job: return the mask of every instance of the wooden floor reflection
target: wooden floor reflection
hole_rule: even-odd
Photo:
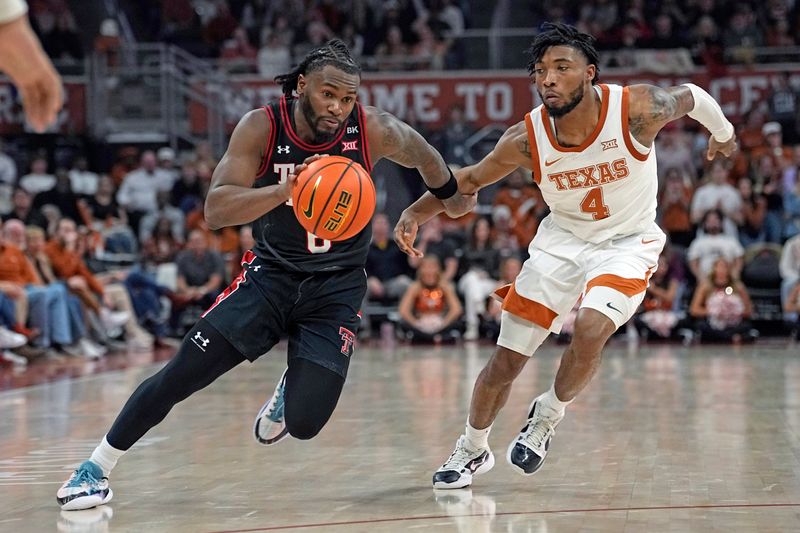
[[[290,440],[266,449],[251,438],[251,420],[283,369],[282,351],[237,369],[179,406],[122,459],[111,479],[116,498],[108,506],[85,512],[59,512],[54,493],[69,471],[90,452],[134,387],[158,368],[158,364],[60,381],[0,393],[0,531],[254,532],[275,530],[372,532],[421,531],[550,533],[556,531],[800,531],[800,359],[795,346],[699,347],[613,345],[607,350],[599,376],[573,405],[557,431],[546,466],[532,478],[516,475],[505,462],[504,451],[521,425],[530,399],[549,387],[562,349],[551,344],[541,350],[521,375],[490,437],[498,465],[469,490],[435,493],[430,487],[431,472],[448,456],[462,428],[473,381],[492,351],[491,345],[434,348],[362,346],[356,354],[345,391],[333,419],[316,439],[306,442]]]

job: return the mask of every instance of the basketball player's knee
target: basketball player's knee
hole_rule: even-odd
[[[481,379],[487,384],[491,386],[501,386],[510,384],[516,377],[524,366],[528,359],[527,357],[506,348],[499,347],[481,374]]]
[[[326,421],[316,420],[311,417],[303,417],[296,419],[290,419],[287,415],[286,424],[289,434],[293,437],[300,440],[308,440],[313,438],[321,431],[324,426]]]
[[[575,322],[572,344],[575,347],[579,347],[583,350],[588,349],[600,349],[614,332],[616,328],[613,322],[606,316],[593,309],[581,309]]]

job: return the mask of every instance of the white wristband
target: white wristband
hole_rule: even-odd
[[[27,12],[28,7],[24,0],[0,0],[0,24],[6,23],[16,19],[23,15]]]
[[[694,101],[694,107],[688,114],[688,116],[699,122],[707,128],[716,141],[723,143],[731,139],[734,134],[734,128],[724,115],[719,105],[714,98],[701,88],[691,83],[687,83],[683,85],[688,87],[692,93]]]

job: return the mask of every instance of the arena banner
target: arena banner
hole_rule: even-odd
[[[405,119],[413,117],[428,126],[438,127],[446,122],[449,108],[456,105],[463,107],[468,120],[479,126],[491,124],[511,124],[522,119],[523,114],[539,103],[537,94],[524,71],[494,71],[490,73],[472,71],[459,73],[411,73],[404,75],[365,74],[358,98],[362,104],[373,105]],[[691,81],[707,89],[721,104],[724,111],[732,118],[737,118],[767,94],[773,80],[782,71],[750,70],[737,72],[714,78],[705,73],[688,76],[638,75],[617,75],[610,73],[603,75],[601,82],[625,84],[648,83],[666,87]],[[247,76],[231,79],[223,89],[224,115],[229,132],[245,112],[263,105],[281,94],[280,88],[272,81]],[[199,133],[205,131],[207,122],[206,108],[195,102],[189,106],[192,132]],[[800,72],[791,73],[794,83],[800,83]]]
[[[86,82],[76,80],[64,82],[65,104],[57,119],[56,123],[47,131],[52,133],[73,134],[86,134],[87,126],[86,97]],[[7,78],[0,78],[0,135],[8,135],[19,134],[33,131],[26,127],[19,93]]]

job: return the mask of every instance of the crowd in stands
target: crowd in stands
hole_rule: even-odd
[[[471,65],[461,36],[466,28],[486,28],[492,20],[476,20],[477,0],[247,0],[143,0],[126,4],[127,17],[137,41],[173,43],[200,57],[219,58],[230,72],[257,72],[268,79],[285,72],[310,49],[335,35],[344,39],[368,69],[387,70],[456,69]],[[558,2],[510,2],[514,26],[537,27],[544,21],[567,22],[597,37],[600,50],[619,50],[611,64],[634,67],[623,52],[647,49],[687,48],[694,63],[713,68],[726,62],[746,63],[754,60],[753,48],[795,46],[800,32],[800,5],[790,0],[668,0],[591,0]],[[81,38],[72,12],[79,8],[67,0],[37,0],[30,2],[32,23],[49,55],[62,63],[80,61],[89,49],[116,55],[120,45],[120,29],[114,17],[102,22],[92,43]]]
[[[73,354],[96,358],[123,344],[147,350],[183,333],[239,271],[238,258],[253,245],[249,226],[210,231],[203,219],[204,200],[216,162],[208,145],[176,154],[169,146],[144,149],[123,145],[107,169],[93,168],[84,153],[14,152],[12,145],[0,149],[0,344],[8,358],[62,357]],[[707,134],[689,119],[670,125],[656,140],[660,176],[658,221],[670,238],[631,332],[649,338],[747,341],[756,338],[765,320],[779,323],[778,332],[795,330],[800,297],[800,150],[798,143],[798,96],[782,85],[745,115],[736,127],[742,148],[733,160],[705,160]],[[513,280],[548,209],[528,173],[518,169],[497,186],[481,192],[479,210],[455,221],[441,215],[421,228],[417,247],[425,253],[425,259],[405,257],[392,241],[392,220],[380,212],[374,219],[368,265],[368,293],[364,303],[364,336],[381,330],[405,339],[441,342],[495,337],[498,332],[499,306],[493,293]],[[465,164],[463,141],[476,129],[454,108],[446,125],[440,130],[424,132],[450,163]],[[780,305],[791,325],[783,327]],[[778,313],[764,309],[771,300]]]
[[[120,148],[111,164],[95,163],[81,150],[29,152],[0,144],[0,351],[3,360],[21,363],[36,358],[97,357],[122,346],[145,349],[166,344],[183,333],[239,271],[239,257],[253,245],[249,226],[210,231],[203,219],[204,199],[217,161],[206,144],[178,153],[165,146]],[[660,172],[658,221],[670,238],[630,333],[647,338],[744,342],[755,339],[765,321],[780,322],[780,331],[797,331],[800,286],[800,96],[788,74],[736,124],[741,150],[732,161],[705,161],[706,134],[690,119],[670,124],[655,142]],[[439,342],[497,337],[500,309],[495,293],[514,279],[527,255],[527,248],[548,210],[536,185],[524,171],[513,172],[500,185],[481,192],[479,210],[460,219],[436,218],[421,228],[418,245],[426,258],[406,258],[391,241],[393,220],[380,213],[375,217],[369,258],[364,336],[380,330],[404,339]],[[298,56],[334,35],[345,36],[353,49],[378,69],[457,68],[463,64],[457,37],[470,23],[471,2],[452,0],[279,0],[182,0],[163,2],[137,1],[135,19],[147,22],[142,40],[164,40],[179,44],[202,56],[219,57],[268,77],[287,71]],[[630,1],[596,0],[584,2],[534,3],[530,27],[542,20],[565,20],[597,35],[603,48],[689,45],[699,63],[708,62],[713,47],[795,44],[799,6],[782,0],[730,3],[712,0]],[[52,57],[79,60],[84,55],[69,3],[62,0],[31,1],[31,19]],[[430,131],[411,116],[406,117],[454,166],[468,163],[464,143],[476,130],[456,105],[439,131]],[[120,49],[119,28],[108,18],[92,45],[112,55]],[[411,199],[423,191],[416,175],[408,179]]]

